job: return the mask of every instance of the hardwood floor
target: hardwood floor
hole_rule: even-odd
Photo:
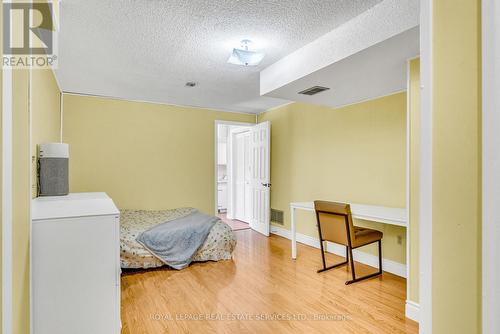
[[[235,231],[238,241],[233,261],[197,263],[182,271],[163,269],[124,273],[122,277],[122,318],[124,334],[159,333],[418,333],[418,324],[404,317],[404,309],[406,286],[405,279],[386,273],[381,277],[347,286],[343,283],[349,278],[348,267],[342,267],[319,274],[315,273],[321,263],[319,250],[299,243],[299,258],[291,261],[290,241],[274,235],[267,238],[251,230]],[[356,271],[362,274],[375,269],[356,263]],[[328,261],[340,261],[340,257],[329,254]]]

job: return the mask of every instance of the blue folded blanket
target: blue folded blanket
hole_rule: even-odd
[[[166,264],[175,269],[182,269],[188,266],[191,262],[198,249],[202,246],[215,223],[220,220],[218,217],[207,215],[198,211],[196,211],[186,216],[159,224],[140,234],[136,239],[141,245]]]

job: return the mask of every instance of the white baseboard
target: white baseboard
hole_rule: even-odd
[[[383,270],[401,277],[406,278],[406,265],[387,259],[383,259]],[[353,256],[355,261],[374,267],[378,267],[378,257],[358,250],[353,250]],[[299,233],[296,233],[296,241],[316,248],[320,248],[319,239]],[[329,242],[327,242],[327,252],[346,257],[345,256],[345,247],[340,245]],[[271,233],[281,236],[288,239],[291,239],[291,231],[277,226],[271,226]]]
[[[417,322],[419,321],[419,304],[416,303],[409,300],[406,301],[405,310],[405,316],[408,318]]]

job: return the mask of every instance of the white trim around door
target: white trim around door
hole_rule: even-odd
[[[482,325],[483,333],[487,334],[500,333],[500,274],[500,265],[498,261],[498,254],[500,254],[500,204],[500,131],[500,98],[498,94],[500,90],[500,5],[497,0],[482,0],[482,9],[482,103],[483,107],[482,124],[482,215],[482,242]]]
[[[412,225],[411,216],[411,177],[412,170],[411,169],[411,105],[411,84],[410,67],[411,61],[420,57],[420,55],[407,59],[406,63],[407,71],[407,98],[406,113],[407,121],[406,125],[407,129],[406,138],[406,150],[407,148],[406,157],[406,220],[407,224],[406,229],[406,276],[407,280],[406,289],[405,316],[417,322],[419,321],[418,312],[419,314],[419,304],[410,300],[410,291],[412,283],[411,278],[411,239],[410,230]]]
[[[432,47],[433,15],[432,8],[433,4],[433,0],[421,0],[420,15],[421,83],[420,137],[420,201],[419,215],[420,219],[419,224],[420,228],[419,239],[419,266],[420,270],[419,281],[419,333],[432,334],[432,229],[432,163],[433,159],[432,152],[432,133],[433,129],[432,118],[432,58],[433,52]]]
[[[3,69],[2,96],[2,170],[2,247],[2,333],[7,334],[12,334],[12,217],[13,213],[12,198],[12,151],[13,97],[12,69]]]
[[[410,64],[411,60],[407,60],[406,63],[407,88],[406,111],[406,178],[406,220],[407,224],[406,229],[406,273],[407,277],[406,284],[406,306],[408,304],[410,293],[410,287],[411,283],[410,276],[410,221],[410,214],[411,210],[410,206],[411,202],[411,154],[411,114],[411,89]],[[405,305],[405,314],[408,318],[408,309]]]

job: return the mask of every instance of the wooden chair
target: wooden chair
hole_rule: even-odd
[[[375,230],[353,226],[350,204],[322,201],[314,201],[321,249],[323,269],[317,270],[318,273],[347,264],[348,264],[350,259],[352,275],[352,280],[345,282],[346,285],[377,276],[382,274],[382,259],[381,240],[383,236],[382,232]],[[354,264],[352,250],[375,242],[378,242],[379,262],[379,271],[375,273],[360,277],[356,277]],[[329,241],[338,244],[346,246],[346,261],[327,267],[325,258],[324,241]]]

